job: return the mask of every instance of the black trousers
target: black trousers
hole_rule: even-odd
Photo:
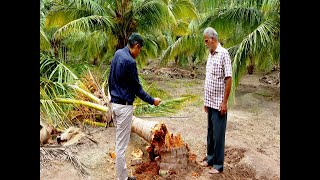
[[[227,120],[227,114],[226,112],[223,116],[217,109],[215,109],[208,107],[208,122],[207,143],[207,163],[211,166],[212,166],[216,169],[221,172],[223,171],[224,157],[225,136]]]

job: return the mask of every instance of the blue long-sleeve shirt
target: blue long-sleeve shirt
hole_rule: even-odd
[[[138,77],[138,73],[136,65],[136,62],[133,57],[132,57],[128,46],[117,50],[111,63],[110,73],[108,80],[109,91],[111,96],[111,101],[113,102],[122,101],[126,101],[132,104],[136,96],[137,96],[144,101],[152,105],[154,104],[154,98],[152,97],[143,90]]]

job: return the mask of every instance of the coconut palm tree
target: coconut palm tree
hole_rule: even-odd
[[[79,40],[84,37],[83,33],[87,34],[94,33],[94,36],[106,39],[104,43],[100,42],[98,47],[94,48],[87,48],[88,45],[84,45],[81,49],[84,51],[90,51],[86,54],[97,54],[94,56],[92,55],[93,62],[102,57],[109,57],[112,55],[115,50],[123,47],[127,44],[127,40],[132,32],[139,32],[145,38],[146,44],[139,58],[143,60],[147,57],[157,57],[160,47],[165,45],[164,37],[161,30],[170,29],[181,29],[182,19],[184,20],[196,14],[194,5],[191,0],[156,0],[132,1],[126,0],[118,1],[108,0],[104,1],[98,0],[68,0],[57,3],[53,6],[49,10],[45,19],[44,27],[45,31],[54,32],[52,36],[54,51],[56,55],[63,39],[74,38]],[[72,40],[63,42],[68,48],[68,42],[72,43],[67,51],[72,51],[75,41]],[[102,54],[106,51],[110,52],[109,56]],[[86,39],[88,40],[83,39],[83,43],[93,38]]]
[[[261,67],[267,67],[275,63],[278,63],[280,59],[279,51],[280,37],[280,4],[279,0],[261,0],[257,1],[249,0],[205,1],[207,0],[199,1],[198,0],[194,3],[201,13],[197,19],[198,23],[192,24],[188,28],[195,30],[186,35],[181,37],[167,48],[161,59],[162,61],[166,62],[174,57],[178,55],[183,56],[188,56],[193,58],[198,57],[200,62],[205,60],[203,57],[208,53],[204,49],[203,39],[202,35],[204,28],[210,26],[216,29],[219,33],[219,40],[229,51],[232,59],[233,75],[232,89],[230,94],[231,100],[234,99],[234,95],[236,87],[241,76],[244,72],[248,63],[254,64]]]

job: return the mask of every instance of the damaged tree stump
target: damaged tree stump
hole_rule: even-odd
[[[146,147],[148,154],[149,152],[149,157],[151,161],[156,161],[160,168],[159,172],[177,171],[180,169],[186,168],[188,163],[189,153],[189,149],[187,144],[183,142],[181,135],[179,134],[175,136],[167,130],[166,126],[163,122],[149,121],[134,117],[133,116],[132,127],[132,131],[150,143],[150,146]]]

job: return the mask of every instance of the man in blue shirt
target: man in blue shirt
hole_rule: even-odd
[[[133,33],[128,40],[128,45],[125,47],[116,51],[113,60],[112,59],[108,82],[112,105],[112,112],[114,116],[114,122],[116,129],[116,172],[117,180],[136,179],[133,177],[128,177],[126,162],[125,157],[125,152],[127,148],[129,142],[131,130],[131,124],[133,116],[133,103],[136,96],[148,103],[157,106],[160,104],[161,100],[160,98],[153,98],[143,90],[139,80],[138,75],[135,58],[139,55],[144,42],[142,37],[137,33]]]

